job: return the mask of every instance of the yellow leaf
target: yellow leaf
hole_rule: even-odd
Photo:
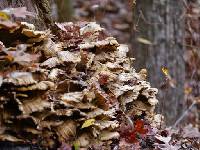
[[[164,75],[168,76],[169,75],[169,71],[166,67],[162,67],[161,69],[164,74]]]
[[[80,144],[78,142],[74,142],[73,147],[74,145],[74,150],[79,150],[80,148]]]
[[[142,37],[138,38],[137,37],[137,41],[144,44],[148,45],[152,45],[152,42],[144,38],[140,38]]]
[[[14,57],[12,55],[8,55],[4,57],[7,58],[10,62],[14,61]]]
[[[10,17],[7,13],[0,11],[0,19],[5,20],[9,20],[10,18]]]
[[[188,95],[188,94],[192,93],[192,88],[191,87],[187,87],[184,89],[184,93]]]
[[[81,128],[85,128],[90,126],[94,124],[95,120],[96,119],[89,119],[87,120],[83,123],[83,124]]]

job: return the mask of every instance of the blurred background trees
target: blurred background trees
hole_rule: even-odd
[[[53,19],[58,22],[63,22],[70,21],[72,20],[73,12],[72,0],[50,0],[50,2],[52,14]]]

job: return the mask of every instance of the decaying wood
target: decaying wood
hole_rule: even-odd
[[[65,143],[72,144],[78,141],[81,147],[86,147],[91,143],[108,141],[114,139],[118,139],[120,135],[118,129],[121,123],[117,116],[120,112],[130,119],[128,116],[141,115],[145,113],[145,119],[152,123],[154,119],[154,109],[159,100],[156,99],[157,89],[151,87],[149,82],[145,81],[146,75],[146,70],[141,70],[138,74],[131,65],[133,60],[125,56],[128,51],[127,46],[119,44],[115,38],[105,36],[102,29],[95,22],[83,24],[58,24],[58,28],[57,35],[53,35],[48,31],[35,31],[33,25],[24,25],[25,23],[17,24],[17,27],[13,28],[11,34],[9,28],[0,25],[0,33],[4,32],[9,36],[14,33],[17,37],[17,43],[13,39],[12,43],[7,44],[6,39],[0,38],[3,44],[0,50],[0,92],[0,111],[3,112],[0,122],[2,127],[0,141],[23,142],[31,142],[35,141],[40,142],[42,146],[51,148],[56,146],[57,143]],[[20,43],[28,46],[23,52],[23,56],[29,56],[28,63],[21,63],[25,58],[20,55],[18,62],[11,58],[18,55],[20,49],[16,48]],[[37,141],[39,136],[42,142]],[[27,133],[32,136],[26,137]],[[88,124],[91,119],[92,123]]]

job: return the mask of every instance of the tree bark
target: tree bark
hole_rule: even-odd
[[[0,9],[10,8],[23,7],[27,7],[27,9],[28,11],[36,13],[36,17],[35,18],[31,17],[28,17],[24,20],[26,21],[34,24],[37,28],[41,30],[44,29],[51,28],[53,24],[51,17],[51,14],[49,2],[48,0],[1,0],[0,3]]]
[[[136,68],[147,68],[149,73],[149,79],[152,85],[153,86],[159,89],[159,95],[158,95],[160,102],[159,111],[163,113],[165,116],[168,124],[172,125],[175,121],[180,115],[183,110],[184,97],[183,88],[184,90],[185,70],[183,55],[185,49],[183,45],[184,41],[184,30],[183,5],[182,1],[178,0],[144,0],[142,1],[137,1],[134,18],[134,25],[139,21],[138,28],[137,26],[138,31],[135,32],[133,36],[133,47],[134,49],[131,53],[132,56],[136,58]],[[165,78],[161,70],[162,67],[165,67],[169,69],[169,73],[176,82],[176,87],[174,88],[169,86],[169,87],[165,89],[161,89],[161,85],[165,79]],[[153,45],[146,45],[137,41],[137,40],[140,37],[147,39],[151,41]]]
[[[54,13],[55,17],[54,17],[56,21],[61,22],[71,21],[72,20],[73,10],[72,5],[72,1],[70,0],[52,0],[52,7],[55,6],[53,7],[55,8],[51,8],[55,10],[52,12],[56,12]]]

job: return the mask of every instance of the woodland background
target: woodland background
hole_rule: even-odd
[[[167,126],[184,126],[190,123],[199,129],[200,111],[200,106],[199,102],[200,96],[200,0],[114,0],[42,0],[38,1],[36,0],[0,0],[0,9],[4,9],[8,7],[27,7],[27,11],[34,12],[38,15],[36,18],[29,17],[24,20],[28,21],[36,25],[36,28],[41,30],[50,28],[54,31],[53,21],[59,22],[74,21],[82,22],[93,21],[99,23],[102,27],[106,29],[106,34],[115,37],[119,43],[127,44],[130,47],[129,56],[136,58],[133,64],[134,68],[138,71],[142,68],[146,68],[148,73],[147,80],[151,82],[151,86],[159,89],[158,95],[159,103],[156,111],[164,115]]]

